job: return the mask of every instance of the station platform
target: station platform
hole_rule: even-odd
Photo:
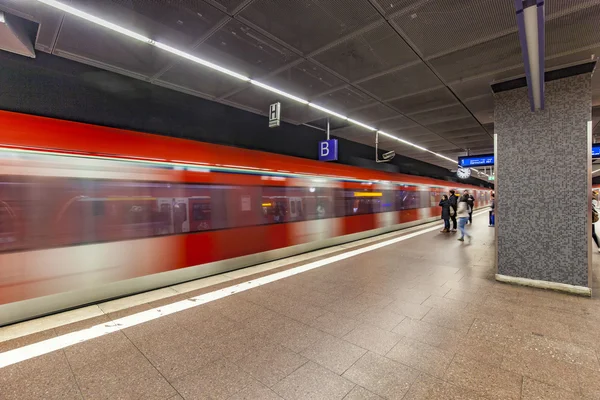
[[[230,273],[11,326],[0,328],[0,399],[288,399],[456,399],[600,399],[600,300],[499,283],[494,280],[494,229],[487,227],[487,210],[475,214],[473,226],[467,227],[474,240],[458,242],[458,233],[439,233],[441,223],[431,224]],[[594,297],[600,288],[596,258]]]

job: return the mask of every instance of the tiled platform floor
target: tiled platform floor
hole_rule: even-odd
[[[454,235],[433,232],[163,318],[0,369],[0,399],[320,399],[528,399],[600,399],[600,299],[587,299],[498,283],[493,280],[493,231],[487,227],[485,215],[475,219],[473,244],[460,244]],[[0,352],[106,321],[113,316],[102,316],[0,344]],[[149,303],[124,312],[132,313],[154,307],[159,303]]]

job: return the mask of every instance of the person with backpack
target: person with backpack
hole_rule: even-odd
[[[595,223],[599,221],[599,213],[598,206],[597,193],[593,191],[592,198],[592,238],[596,244],[598,248],[599,253],[600,251],[600,246],[598,238],[595,231]]]
[[[457,230],[457,221],[456,217],[457,207],[457,198],[454,190],[450,190],[450,195],[448,201],[450,207],[449,210],[450,214],[450,218],[452,221],[452,228],[451,232],[456,232]]]
[[[442,207],[441,218],[444,222],[444,229],[440,232],[445,233],[450,232],[450,206],[449,202],[448,197],[447,195],[443,195],[441,201],[439,202],[439,206]]]

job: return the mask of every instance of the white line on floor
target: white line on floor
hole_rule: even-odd
[[[313,262],[235,285],[215,291],[135,314],[85,329],[49,339],[9,351],[0,354],[0,368],[2,368],[83,342],[168,315],[204,304],[285,278],[372,251],[439,229],[439,225],[425,229],[372,245]],[[475,216],[488,212],[484,211],[474,214]]]

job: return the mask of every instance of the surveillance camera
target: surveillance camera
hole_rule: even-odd
[[[383,154],[382,153],[382,158],[385,160],[392,160],[395,156],[395,151],[390,151]]]

